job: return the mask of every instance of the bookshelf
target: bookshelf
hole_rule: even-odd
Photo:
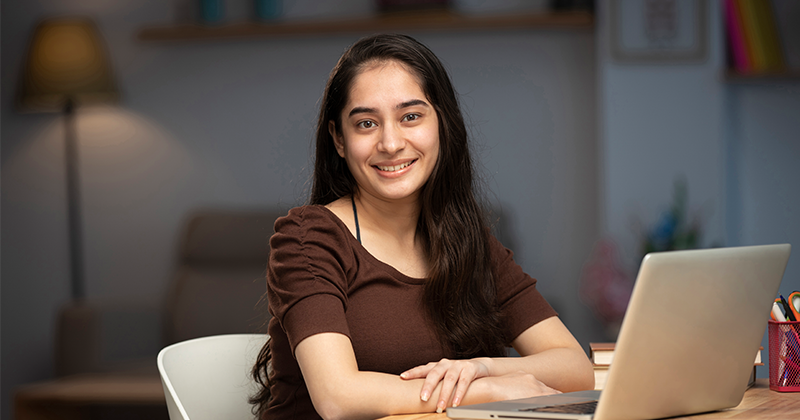
[[[795,36],[797,32],[792,29],[799,23],[800,13],[799,3],[792,3],[785,0],[724,0],[722,7],[728,62],[724,76],[726,81],[734,83],[752,83],[800,80],[800,66],[796,58],[800,45]]]
[[[757,73],[742,73],[733,69],[727,68],[724,74],[724,78],[726,82],[733,84],[773,83],[774,82],[796,82],[800,81],[800,70],[787,70],[779,72]]]
[[[199,41],[314,36],[355,33],[406,31],[433,31],[438,32],[521,29],[558,30],[594,30],[594,16],[588,12],[579,11],[532,13],[497,15],[466,15],[443,10],[441,11],[427,11],[386,13],[370,16],[331,20],[290,21],[269,23],[249,22],[240,22],[215,26],[196,24],[177,24],[145,27],[138,32],[137,39],[147,42]]]

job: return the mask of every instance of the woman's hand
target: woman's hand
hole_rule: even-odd
[[[480,380],[488,385],[491,390],[492,400],[497,401],[524,398],[561,393],[562,392],[548,386],[539,380],[532,374],[522,371],[518,371],[504,375],[488,377]]]
[[[514,372],[501,376],[489,377],[489,367],[490,359],[479,358],[467,360],[454,360],[444,359],[408,370],[400,375],[402,379],[410,379],[425,378],[420,396],[423,401],[427,401],[438,384],[442,382],[437,405],[437,412],[442,412],[449,404],[455,407],[461,403],[470,385],[476,380],[482,378],[483,389],[490,395],[488,399],[492,401],[505,400],[560,393],[537,379],[534,375],[522,371]]]
[[[459,406],[471,383],[476,379],[489,376],[489,369],[487,365],[491,359],[478,358],[467,360],[455,360],[443,359],[438,362],[432,362],[409,370],[399,375],[403,379],[410,379],[425,378],[420,395],[421,401],[428,401],[433,391],[441,381],[442,384],[437,405],[437,412],[441,412],[452,400],[452,406]]]

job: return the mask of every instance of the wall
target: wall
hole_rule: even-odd
[[[145,43],[135,40],[135,33],[145,25],[168,22],[176,12],[173,1],[58,1],[2,2],[2,278],[2,419],[10,418],[10,395],[16,385],[51,377],[54,322],[58,307],[69,299],[62,121],[59,115],[15,113],[13,99],[26,44],[35,21],[41,17],[61,14],[93,16],[106,38],[123,99],[118,106],[79,109],[78,118],[87,294],[90,299],[160,302],[169,281],[179,227],[187,212],[200,207],[252,208],[278,205],[285,210],[303,201],[309,170],[309,150],[317,102],[328,73],[343,49],[358,37],[351,35],[186,43]],[[596,237],[597,225],[595,44],[592,31],[496,31],[412,34],[430,46],[446,64],[459,91],[492,203],[506,214],[517,259],[526,271],[540,279],[540,288],[562,313],[563,319],[584,344],[603,337],[587,309],[575,301],[580,270]]]
[[[708,25],[709,39],[708,57],[701,62],[651,63],[618,62],[611,57],[607,9],[602,9],[600,47],[599,62],[602,132],[602,153],[600,157],[603,176],[603,228],[618,242],[626,257],[627,263],[636,265],[639,261],[640,230],[654,225],[663,211],[669,210],[675,180],[682,178],[687,181],[689,198],[688,208],[692,216],[701,217],[704,232],[703,245],[725,242],[725,167],[723,83],[719,80],[722,62],[720,28],[716,7],[711,7]]]
[[[800,143],[798,139],[799,122],[796,117],[800,111],[800,82],[778,81],[769,83],[744,83],[730,85],[727,92],[729,100],[730,124],[737,129],[729,137],[728,146],[732,176],[738,188],[731,192],[731,207],[738,208],[728,228],[728,235],[733,242],[742,244],[776,242],[789,242],[797,245],[800,238],[800,195],[797,190],[800,179]],[[793,256],[784,278],[785,286],[781,288],[784,295],[800,287],[800,262]]]
[[[797,134],[800,130],[800,81],[729,83],[723,78],[724,42],[719,2],[709,1],[708,6],[709,54],[703,62],[661,65],[620,63],[611,57],[609,46],[608,9],[600,8],[600,33],[598,50],[600,137],[599,167],[602,174],[600,211],[603,235],[618,241],[633,274],[638,263],[641,226],[653,227],[661,213],[669,208],[674,180],[681,178],[687,181],[689,192],[689,211],[703,221],[704,235],[702,244],[731,246],[782,243],[800,244],[800,195],[797,188],[800,177],[800,146]],[[790,258],[780,289],[784,295],[800,288],[800,263],[795,255]],[[768,377],[768,366],[758,370],[758,377]],[[766,333],[762,345],[767,349]]]

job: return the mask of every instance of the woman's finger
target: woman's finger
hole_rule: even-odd
[[[461,366],[459,365],[454,369],[448,369],[441,381],[442,385],[439,396],[439,399],[437,403],[437,413],[441,413],[446,408],[452,397],[454,388],[461,377],[461,372],[464,370],[457,370]]]
[[[456,407],[460,404],[470,385],[476,378],[476,375],[471,375],[465,370],[463,370],[455,389],[454,394],[453,392],[452,406]]]
[[[433,367],[432,367],[425,378],[421,391],[420,398],[424,401],[428,401],[433,391],[446,375],[453,363],[447,359],[443,359]],[[442,395],[441,390],[439,395]]]
[[[453,364],[450,368],[442,381],[442,386],[439,403],[437,404],[437,408],[442,410],[449,405],[456,406],[460,404],[470,385],[474,380],[486,375],[486,369],[484,365],[473,360],[467,361],[460,361]]]
[[[437,364],[432,362],[425,365],[418,366],[408,370],[400,374],[401,379],[415,379],[422,378],[426,377],[431,370]]]

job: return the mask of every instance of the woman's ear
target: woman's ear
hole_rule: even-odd
[[[332,120],[330,120],[328,126],[329,133],[333,139],[337,152],[340,157],[344,158],[344,140],[342,135],[338,134],[336,129],[335,122]]]

